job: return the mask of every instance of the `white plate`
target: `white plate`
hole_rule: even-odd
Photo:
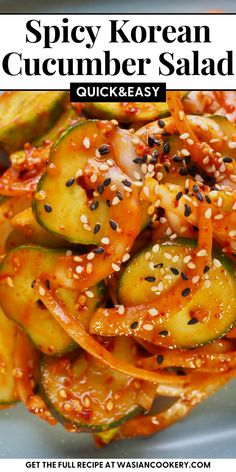
[[[112,457],[123,458],[127,457],[140,458],[202,458],[236,458],[236,445],[236,380],[208,400],[193,410],[187,418],[161,433],[150,438],[116,442],[101,450],[95,449],[90,435],[67,433],[61,426],[51,427],[26,412],[22,405],[0,413],[0,458],[19,458],[23,457],[38,458],[77,458]],[[43,13],[52,12],[82,12],[143,12],[144,8],[146,12],[203,12],[213,8],[224,8],[224,12],[235,12],[235,0],[229,0],[212,0],[176,1],[148,0],[145,4],[140,0],[98,1],[80,0],[32,1],[19,2],[10,0],[2,0],[0,4],[0,13],[9,12],[39,12]]]

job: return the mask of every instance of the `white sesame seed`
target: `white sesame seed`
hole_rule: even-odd
[[[94,293],[90,290],[86,290],[85,293],[88,298],[94,298]]]
[[[160,249],[160,245],[159,244],[155,244],[152,248],[152,250],[154,253],[158,253]]]
[[[231,237],[235,237],[236,235],[236,230],[232,230],[229,232],[229,236]]]
[[[161,181],[163,178],[163,173],[162,172],[158,172],[156,176],[158,181]]]
[[[179,261],[179,257],[180,256],[176,255],[172,257],[172,262],[176,263],[177,262]]]
[[[114,165],[114,162],[110,159],[109,159],[106,161],[107,163],[110,167]]]
[[[44,191],[42,190],[41,190],[35,194],[35,199],[39,201],[42,200],[44,200],[46,197],[46,195]]]
[[[192,282],[193,284],[197,284],[199,282],[200,278],[200,277],[201,276],[197,275],[192,278]]]
[[[215,215],[214,218],[215,220],[219,220],[223,218],[224,216],[225,215],[218,213],[220,214]]]
[[[146,174],[148,169],[147,166],[146,162],[145,164],[144,162],[141,166],[141,170],[143,174]]]
[[[165,224],[167,221],[168,220],[164,217],[160,217],[159,221],[160,221],[161,224]]]
[[[82,257],[78,256],[76,256],[72,259],[76,262],[82,262],[83,261]]]
[[[95,157],[100,158],[101,156],[101,155],[98,149],[96,149],[95,153]]]
[[[107,237],[104,237],[101,239],[101,243],[105,245],[109,245],[110,241],[111,240]]]
[[[7,285],[11,288],[15,287],[14,286],[14,283],[11,277],[8,276],[6,280],[7,281]]]
[[[124,305],[117,305],[116,307],[119,314],[122,314],[120,315],[124,314],[125,310],[125,309]]]
[[[190,152],[186,149],[185,148],[181,150],[181,154],[186,157],[190,156]]]
[[[236,201],[235,201],[232,207],[232,210],[236,210]]]
[[[179,112],[179,117],[180,121],[183,121],[184,117],[184,113],[181,109]]]
[[[103,164],[100,164],[99,168],[101,171],[105,171],[109,169],[108,165],[105,163],[101,163]]]
[[[88,252],[87,258],[88,260],[92,260],[95,256],[94,252],[90,252],[89,254]]]
[[[220,207],[221,207],[223,202],[222,197],[219,197],[217,202],[217,206]]]
[[[179,136],[179,137],[181,140],[185,140],[189,138],[189,133],[184,133]]]
[[[118,265],[114,263],[112,263],[112,269],[116,272],[120,271],[120,269],[119,265]]]
[[[207,251],[204,249],[203,249],[199,251],[198,250],[197,255],[199,257],[203,257],[207,255]]]
[[[134,171],[133,174],[135,178],[135,179],[140,180],[141,178],[140,174],[136,171]]]
[[[150,252],[146,252],[145,255],[145,260],[149,260],[151,257],[151,253]]]
[[[77,274],[81,274],[83,271],[83,267],[81,266],[76,266],[76,269],[75,270]]]
[[[170,253],[166,252],[165,251],[164,256],[165,258],[169,260],[171,260],[172,259],[172,255]]]
[[[206,156],[203,160],[203,164],[206,165],[208,165],[210,161],[209,156]]]
[[[236,142],[230,141],[228,143],[228,147],[231,149],[236,149]]]
[[[149,197],[150,195],[150,191],[149,187],[146,186],[143,188],[143,192],[145,196]]]
[[[194,141],[193,140],[189,138],[188,140],[187,138],[187,144],[192,145],[194,144]]]
[[[90,141],[88,137],[85,137],[83,141],[83,144],[86,149],[89,149],[90,147]]]
[[[120,203],[120,201],[118,197],[116,197],[118,196],[114,197],[112,201],[112,205],[114,206]]]
[[[209,280],[205,280],[204,284],[205,288],[208,288],[206,289],[210,288],[211,284],[211,281]]]
[[[151,316],[155,316],[158,315],[158,310],[156,308],[152,308],[148,310],[148,312]]]
[[[157,287],[158,292],[159,291],[162,291],[164,289],[164,285],[163,282],[160,282]]]
[[[83,170],[82,169],[78,169],[76,172],[75,177],[77,178],[82,176],[83,174]]]
[[[72,255],[72,251],[71,250],[67,250],[65,254],[67,258],[68,257]]]
[[[110,189],[113,191],[117,190],[117,185],[115,184],[113,185],[112,186],[111,184]]]
[[[90,225],[86,224],[83,225],[83,226],[85,230],[90,231],[91,231],[91,229]]]
[[[94,174],[92,174],[90,179],[92,183],[95,183],[97,180],[97,176],[94,172]]]
[[[152,331],[153,329],[153,325],[149,324],[145,324],[142,326],[144,330],[148,331]]]
[[[186,256],[185,256],[183,260],[185,264],[186,262],[186,264],[189,263],[191,260],[192,256],[188,255]]]
[[[130,255],[131,254],[127,253],[123,256],[122,261],[123,263],[129,260],[130,259]]]
[[[222,264],[221,263],[218,259],[214,258],[216,259],[213,259],[213,263],[216,268],[222,267],[221,266]]]
[[[82,214],[80,217],[80,221],[83,223],[88,223],[88,219],[87,219],[86,215]]]
[[[188,268],[191,269],[195,269],[196,267],[196,266],[191,260],[187,265]]]
[[[114,407],[114,403],[110,398],[106,403],[106,408],[108,411],[112,411],[112,410]]]
[[[39,294],[40,296],[44,296],[45,294],[46,293],[44,288],[40,286],[39,289]]]
[[[206,219],[210,219],[212,216],[212,210],[213,209],[209,208],[205,211],[205,217]]]

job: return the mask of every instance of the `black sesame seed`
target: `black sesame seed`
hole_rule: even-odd
[[[100,231],[101,225],[98,223],[97,223],[94,228],[94,229],[93,233],[96,234]]]
[[[194,193],[198,193],[199,189],[200,188],[196,185],[193,185],[193,191]]]
[[[234,160],[230,157],[224,157],[223,160],[224,163],[230,163]]]
[[[186,164],[187,166],[189,164],[191,160],[191,156],[186,156],[184,159],[184,161]]]
[[[192,227],[193,231],[198,232],[199,230],[199,228],[197,226],[193,225]]]
[[[187,188],[185,188],[185,194],[187,195],[189,193],[189,189]]]
[[[33,280],[31,284],[31,288],[34,288],[36,281],[37,280]]]
[[[45,204],[44,207],[45,211],[48,213],[52,212],[52,208],[49,204]]]
[[[158,207],[156,212],[157,214],[157,219],[159,219],[165,216],[165,209],[161,207]]]
[[[197,199],[202,202],[203,200],[203,195],[201,193],[197,193],[196,196]]]
[[[142,159],[143,163],[146,163],[148,158],[148,156],[149,155],[145,154]],[[158,152],[156,151],[155,151],[153,152]]]
[[[173,274],[175,275],[179,275],[179,270],[175,268],[173,268],[171,267],[170,269]]]
[[[100,195],[104,192],[104,188],[103,184],[99,184],[97,188],[97,190]]]
[[[155,282],[156,280],[156,278],[152,276],[149,276],[145,277],[145,280],[149,282]]]
[[[117,226],[118,227],[116,222],[114,220],[110,219],[109,222],[110,225],[113,230],[117,230]]]
[[[98,150],[101,155],[104,155],[109,154],[110,150],[110,149],[109,145],[105,144],[104,144],[100,146]]]
[[[160,331],[159,334],[159,335],[164,337],[168,336],[169,332],[166,330],[162,330],[164,331]]]
[[[164,264],[163,263],[159,263],[155,265],[154,264],[154,268],[162,268]]]
[[[186,288],[182,291],[181,295],[184,297],[187,297],[190,293],[190,288]]]
[[[164,357],[162,354],[158,354],[160,355],[157,355],[156,360],[157,360],[157,364],[160,365],[163,363]]]
[[[205,175],[204,178],[205,185],[206,184],[210,187],[214,186],[216,183],[216,179],[214,177],[207,175]]]
[[[192,165],[188,167],[188,172],[191,176],[195,177],[198,171],[199,170],[195,167],[197,166]]]
[[[207,202],[208,203],[210,204],[212,202],[209,196],[207,195],[206,194],[205,199]]]
[[[185,168],[181,167],[179,170],[179,174],[183,176],[187,176],[188,174],[188,170]]]
[[[194,325],[198,323],[198,319],[195,317],[194,317],[190,319],[187,324],[190,325]]]
[[[133,162],[137,164],[142,164],[143,163],[143,159],[141,158],[137,158],[133,159]]]
[[[132,329],[136,329],[138,325],[138,322],[136,321],[132,323],[130,327]]]
[[[164,128],[165,126],[165,122],[163,120],[159,119],[158,121],[158,125],[160,128]]]
[[[123,199],[123,198],[122,194],[118,191],[117,190],[116,194],[119,200],[122,201]]]
[[[73,178],[69,179],[66,183],[66,187],[70,187],[74,184],[75,180],[76,179]]]
[[[189,217],[191,213],[191,209],[189,205],[187,204],[185,204],[185,208],[184,215],[185,217]]]
[[[174,162],[178,163],[182,162],[182,158],[179,156],[174,156],[173,159]]]
[[[129,187],[131,187],[132,183],[133,182],[128,181],[130,180],[124,179],[122,182],[124,186]]]
[[[50,289],[50,281],[47,279],[46,278],[45,284],[47,289]]]
[[[164,164],[164,169],[165,169],[168,174],[169,172],[169,168],[167,164]]]
[[[104,248],[100,247],[95,248],[93,251],[95,254],[103,254],[105,252]]]
[[[163,148],[164,154],[169,154],[170,152],[170,144],[167,142],[165,142]]]
[[[176,196],[176,201],[179,201],[183,194],[181,191],[179,191]]]
[[[203,270],[203,272],[204,274],[208,272],[210,269],[211,268],[207,265],[206,265]]]
[[[188,276],[183,272],[181,272],[181,278],[186,281],[187,279],[188,281]]]
[[[103,183],[103,184],[105,187],[109,186],[111,182],[111,178],[106,178]]]
[[[99,205],[99,202],[97,201],[93,201],[90,206],[90,210],[93,211],[97,209]]]
[[[39,299],[36,301],[36,303],[40,309],[41,309],[45,310],[46,308],[46,307],[43,302]]]
[[[151,137],[150,135],[148,138],[148,143],[149,147],[153,147],[155,144],[155,138]]]
[[[111,205],[110,200],[106,200],[106,204],[109,208]]]
[[[183,370],[179,370],[176,372],[178,376],[185,376],[186,374],[187,373]]]

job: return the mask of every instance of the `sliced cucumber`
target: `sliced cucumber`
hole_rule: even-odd
[[[225,142],[224,150],[224,154],[227,156],[232,157],[236,160],[236,150],[235,148],[231,148],[228,146],[228,142],[233,142],[236,136],[236,126],[225,117],[226,116],[216,115],[209,116],[213,121],[219,125],[223,133],[228,139],[229,140]]]
[[[0,303],[6,315],[11,319],[23,327],[29,337],[39,350],[47,354],[54,355],[69,351],[75,349],[76,345],[60,326],[54,319],[46,308],[39,301],[32,287],[33,281],[43,273],[50,282],[53,287],[53,270],[59,256],[66,254],[63,250],[50,250],[35,246],[23,246],[15,249],[6,256],[0,267]],[[101,291],[99,287],[92,287],[94,297],[90,299],[83,295],[83,305],[78,303],[79,294],[76,290],[72,292],[66,289],[58,288],[56,292],[57,297],[62,300],[69,309],[75,316],[79,316],[79,308],[82,312],[82,316],[87,323],[87,318],[95,309],[101,300]]]
[[[69,106],[71,107],[67,107],[53,126],[48,132],[36,140],[34,141],[34,145],[37,146],[42,146],[45,142],[50,141],[54,143],[65,130],[67,128],[73,124],[77,121],[81,121],[83,119],[79,117],[78,116],[78,115],[73,107]]]
[[[128,123],[140,121],[149,121],[169,115],[169,108],[166,102],[146,102],[148,103],[138,102],[130,103],[124,102],[109,102],[111,103],[103,102],[94,102],[86,104],[84,110],[92,117],[104,119],[116,119],[122,123]],[[183,98],[188,92],[181,92]]]
[[[120,425],[131,417],[143,411],[138,405],[137,400],[141,385],[134,381],[131,377],[113,370],[91,356],[85,353],[76,353],[76,355],[66,356],[59,359],[50,358],[45,356],[41,366],[41,383],[44,397],[47,404],[59,421],[71,424],[76,430],[91,431],[97,432],[115,428]],[[121,337],[111,341],[112,353],[119,358],[123,358],[128,362],[135,362],[136,356],[134,342],[130,339]]]
[[[0,405],[9,404],[16,401],[15,384],[13,372],[14,372],[14,358],[13,360],[15,342],[16,334],[16,325],[12,321],[8,320],[0,308]]]
[[[109,147],[109,153],[105,156],[107,160],[111,159],[116,160],[117,152],[123,155],[118,158],[123,163],[127,147],[120,147],[118,152],[118,144],[122,138],[122,130],[109,123],[89,120],[75,125],[67,129],[61,136],[52,149],[50,157],[50,164],[54,166],[53,171],[49,168],[47,172],[43,175],[38,185],[37,191],[44,192],[45,200],[34,200],[33,207],[35,216],[40,225],[49,231],[74,243],[98,245],[109,227],[109,209],[105,200],[98,197],[94,198],[90,189],[86,188],[83,177],[76,178],[78,170],[83,170],[89,158],[94,158],[96,151],[106,143]],[[131,149],[136,157],[135,150],[138,142],[134,136],[130,134]],[[143,223],[147,221],[147,207],[145,203]],[[94,227],[98,222],[100,226],[100,231],[94,235]],[[92,202],[99,204],[95,211],[90,210]],[[127,138],[127,131],[123,131],[125,135]]]
[[[184,308],[169,319],[163,319],[162,331],[167,333],[166,337],[160,336],[161,344],[170,347],[190,348],[208,343],[222,336],[232,327],[236,320],[236,290],[235,267],[232,262],[220,253],[215,252],[211,269],[204,274],[205,282]],[[119,302],[127,306],[132,306],[140,304],[147,304],[154,301],[158,304],[158,293],[164,293],[171,285],[175,284],[179,277],[184,276],[188,261],[184,258],[192,254],[194,241],[182,239],[175,244],[164,242],[157,253],[152,246],[137,254],[130,262],[121,276],[119,283],[118,294]],[[147,261],[147,253],[151,254]],[[159,286],[160,290],[154,289]],[[222,265],[218,264],[220,259]],[[218,260],[214,264],[214,259]]]
[[[0,142],[6,151],[10,153],[22,148],[25,143],[33,140],[45,133],[50,129],[63,110],[66,98],[66,92],[32,92],[16,91],[18,92],[7,92],[0,96]]]

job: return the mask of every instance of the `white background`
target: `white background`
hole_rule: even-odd
[[[235,75],[230,77],[214,76],[180,76],[174,75],[167,77],[158,75],[158,55],[165,51],[174,53],[176,58],[186,57],[192,60],[192,50],[199,50],[201,58],[208,57],[218,60],[225,55],[225,51],[234,49],[234,71],[236,75],[236,38],[235,15],[142,15],[48,15],[30,14],[32,15],[0,15],[0,77],[1,89],[42,89],[46,90],[55,89],[69,89],[69,82],[91,82],[89,81],[115,82],[119,81],[130,82],[138,81],[149,82],[166,81],[168,89],[236,89],[236,80]],[[23,57],[38,57],[42,60],[51,57],[72,57],[76,58],[89,57],[103,57],[102,50],[110,50],[112,56],[123,60],[128,57],[137,58],[144,57],[151,57],[152,63],[147,66],[148,75],[144,77],[128,77],[121,73],[119,76],[95,77],[76,76],[72,77],[55,75],[51,76],[32,76],[28,77],[24,75],[11,77],[3,72],[2,65],[2,58],[11,51],[22,53]],[[176,27],[183,25],[209,25],[211,32],[211,44],[181,44],[177,42],[170,44],[164,43],[160,34],[160,39],[157,44],[144,43],[140,44],[109,44],[110,36],[110,19],[128,19],[130,23],[127,31],[133,26],[140,24],[146,27],[150,25],[159,25],[163,27],[170,24]],[[54,25],[61,26],[63,17],[69,18],[70,27],[78,25],[98,25],[102,26],[93,49],[87,49],[83,44],[76,44],[72,42],[68,44],[55,43],[51,49],[43,49],[43,41],[34,44],[26,43],[26,22],[31,19],[41,20],[41,33],[43,33],[43,25],[47,26]]]

